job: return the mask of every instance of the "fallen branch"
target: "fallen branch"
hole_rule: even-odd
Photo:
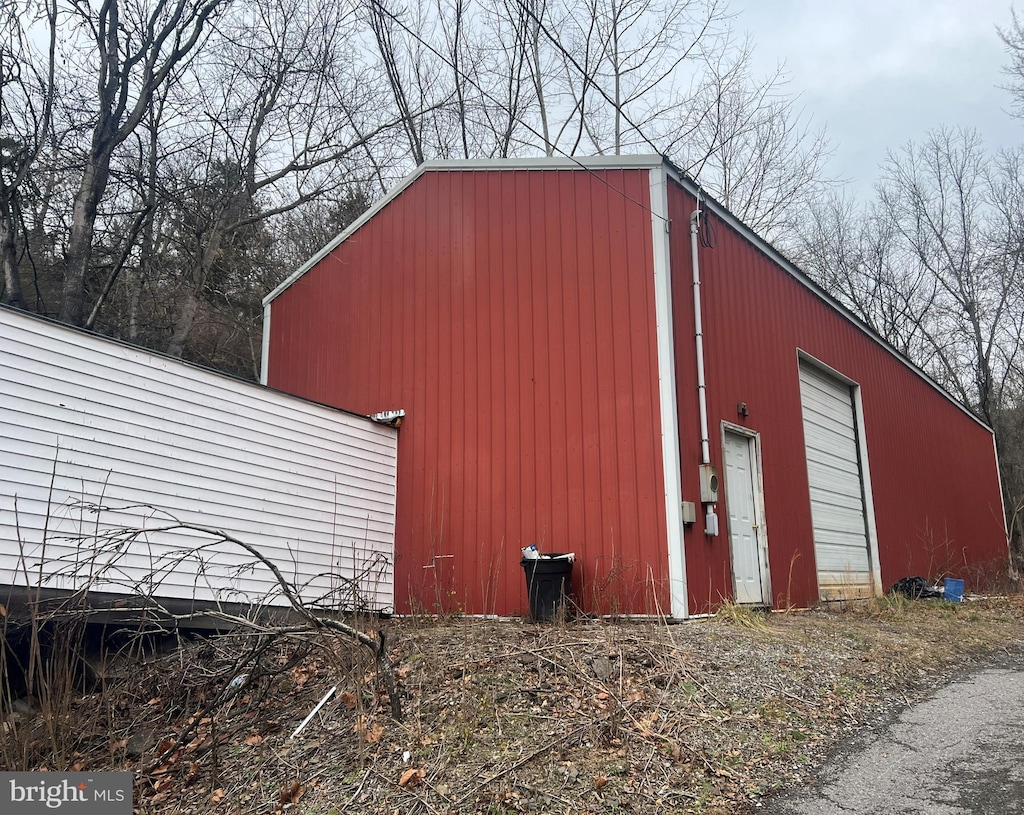
[[[229,544],[240,548],[271,573],[279,591],[297,617],[305,623],[308,629],[333,632],[344,635],[370,650],[374,656],[378,677],[388,696],[391,715],[397,722],[402,720],[402,711],[392,667],[387,655],[387,645],[384,631],[378,630],[375,636],[331,617],[317,615],[303,602],[295,586],[286,578],[277,565],[256,547],[225,531],[197,524],[183,522],[168,513],[160,513],[171,522],[143,528],[121,527],[78,537],[80,544],[92,539],[96,545],[87,548],[94,553],[94,558],[104,555],[112,556],[113,560],[102,563],[95,572],[88,559],[90,583],[113,569],[118,559],[126,554],[129,548],[138,538],[188,532],[201,534],[213,540],[181,552],[174,562],[180,563],[189,558],[198,558],[202,564],[202,554],[206,550],[221,544]],[[249,627],[258,627],[256,623],[245,618],[226,614],[215,608],[199,613]],[[267,634],[290,633],[296,631],[294,627],[259,626]],[[82,511],[98,513],[113,508],[90,504],[80,504]],[[75,594],[83,597],[90,590],[88,585]],[[173,619],[180,620],[193,615],[168,615]],[[73,569],[76,573],[84,566],[81,562],[76,562]],[[170,567],[164,562],[159,572],[166,573]],[[154,569],[149,578],[157,576],[158,570]]]

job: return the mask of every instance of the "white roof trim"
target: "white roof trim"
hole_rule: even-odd
[[[725,207],[713,198],[682,170],[666,159],[669,175],[693,196],[698,198],[720,218],[792,277],[840,315],[850,322],[922,379],[935,390],[981,426],[993,433],[993,429],[961,403],[912,361],[893,346],[839,301],[797,267],[766,240],[758,235]]]
[[[425,162],[419,169],[424,170],[445,170],[468,171],[493,170],[555,170],[559,169],[582,170],[615,169],[642,169],[661,168],[665,162],[662,156],[655,154],[632,155],[581,157],[577,158],[564,156],[524,158],[460,160],[437,160]]]
[[[660,155],[643,155],[606,156],[574,158],[570,157],[542,157],[516,159],[444,160],[427,161],[419,166],[351,224],[274,289],[263,300],[263,306],[267,306],[282,293],[403,192],[422,175],[428,172],[447,171],[548,170],[647,169],[660,168],[665,161]]]
[[[980,425],[993,433],[991,428],[944,389],[926,373],[804,273],[769,243],[741,221],[724,206],[711,197],[684,171],[665,158],[655,154],[582,157],[549,157],[469,160],[439,160],[424,162],[264,298],[263,303],[265,307],[410,186],[414,181],[427,172],[446,171],[549,170],[650,169],[665,167],[669,175],[693,196],[699,196],[713,212],[795,279],[915,373],[934,389]]]
[[[330,253],[353,233],[373,217],[406,189],[423,173],[424,165],[421,165],[360,216],[267,295],[262,301],[265,308],[282,293]]]

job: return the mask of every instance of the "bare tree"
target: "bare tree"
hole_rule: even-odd
[[[1019,322],[1021,274],[1015,254],[1007,254],[1005,242],[992,239],[1013,229],[1012,220],[1021,216],[1007,197],[1007,174],[1016,175],[1016,167],[999,158],[993,171],[976,132],[943,130],[934,131],[922,145],[909,144],[901,153],[890,156],[878,197],[913,262],[935,282],[937,294],[928,316],[932,324],[925,326],[935,358],[934,375],[990,423],[1005,377],[1016,363],[1020,337],[1014,338],[1014,328]]]
[[[384,0],[367,0],[368,19],[410,153],[415,164],[421,164],[425,159],[422,110],[440,105],[436,92],[443,98],[449,94],[438,80],[439,70],[431,57],[425,18],[422,7],[418,9],[417,19],[410,25],[389,8]]]
[[[810,207],[798,242],[794,241],[791,254],[826,290],[854,312],[873,330],[906,356],[924,367],[928,367],[933,356],[926,334],[930,310],[935,300],[937,285],[916,263],[908,264],[905,251],[887,214],[876,205],[857,207],[849,198],[833,193]]]
[[[1008,78],[1009,82],[1005,89],[1011,93],[1014,104],[1013,115],[1019,118],[1024,117],[1024,24],[1015,9],[1011,7],[1011,24],[1006,28],[996,28],[1003,42],[1010,62],[1004,67],[1003,72]]]
[[[765,238],[789,244],[809,207],[833,186],[824,176],[824,164],[831,150],[824,129],[813,130],[803,112],[796,107],[796,99],[786,94],[787,78],[782,68],[761,79],[753,78],[750,68],[752,46],[748,41],[710,62],[690,108],[690,120],[680,121],[680,135],[669,143],[667,151],[721,202]]]
[[[481,90],[479,102],[481,123],[488,132],[494,134],[492,146],[486,154],[490,157],[507,157],[514,154],[523,144],[533,141],[525,124],[535,103],[541,120],[541,135],[546,155],[551,155],[546,129],[543,94],[533,95],[538,89],[534,65],[536,34],[515,0],[500,0],[500,4],[491,7],[489,24],[482,26],[482,36],[490,38],[490,44],[481,43],[480,51],[490,54],[490,59],[480,74],[494,77],[497,85],[493,94]],[[489,37],[491,30],[496,36]],[[504,13],[495,13],[500,8]]]
[[[511,89],[515,78],[514,88],[522,90],[521,79],[526,71],[529,76],[530,98],[535,101],[539,127],[539,134],[544,154],[549,157],[554,154],[554,144],[548,114],[549,99],[545,89],[545,78],[554,72],[551,64],[546,64],[542,54],[546,54],[548,41],[542,32],[542,26],[547,18],[548,0],[503,0],[502,9],[505,19],[510,21],[515,34],[510,52],[516,56],[508,62],[517,69],[509,72]],[[501,21],[501,15],[497,13],[496,18]]]
[[[355,16],[343,7],[327,2],[296,8],[279,0],[265,0],[251,6],[247,19],[223,21],[226,36],[218,43],[216,60],[221,69],[214,82],[205,66],[189,83],[194,95],[183,103],[193,104],[198,97],[204,114],[196,123],[195,146],[182,154],[177,177],[186,180],[175,193],[177,250],[185,273],[178,281],[180,295],[166,352],[181,357],[210,284],[214,285],[221,302],[233,301],[241,291],[260,298],[272,284],[252,273],[264,266],[268,252],[260,232],[277,216],[363,180],[362,151],[406,121],[377,104],[380,89],[361,72],[348,42],[355,37]]]
[[[0,8],[0,265],[3,269],[4,299],[10,305],[22,308],[26,305],[18,263],[17,236],[22,218],[22,191],[49,136],[53,118],[57,29],[57,0],[45,0],[38,20],[33,18],[31,6],[13,3]],[[40,29],[45,32],[45,48],[41,51],[33,46],[30,25],[36,38]]]
[[[232,6],[228,0],[46,1],[55,48],[56,76],[35,71],[34,86],[68,85],[53,108],[17,121],[31,141],[32,173],[12,172],[13,143],[3,142],[3,190],[19,190],[0,201],[4,258],[15,248],[22,275],[5,272],[5,298],[16,303],[32,288],[66,321],[246,373],[258,352],[259,298],[287,272],[288,229],[314,210],[324,212],[364,194],[368,178],[383,191],[415,163],[435,158],[659,151],[705,163],[701,182],[744,212],[766,213],[765,229],[792,218],[793,207],[767,204],[808,190],[780,183],[815,175],[813,160],[796,171],[772,169],[805,155],[785,148],[798,125],[767,126],[772,115],[796,116],[774,89],[758,97],[735,82],[745,53],[733,47],[721,0],[417,0],[399,5],[386,0],[339,4],[310,0],[297,6],[275,0]],[[26,77],[21,40],[12,35],[5,59]],[[764,116],[763,139],[742,113],[724,115],[729,104]],[[43,104],[46,95],[8,92],[12,71],[6,69],[2,103],[22,97]],[[703,126],[710,133],[698,156],[684,152]],[[743,156],[760,150],[763,166]],[[710,65],[720,69],[713,82],[705,80]],[[21,36],[15,16],[3,21]],[[5,109],[2,135],[12,132]]]
[[[111,161],[114,151],[129,138],[143,119],[153,96],[190,57],[203,38],[209,22],[222,12],[229,0],[154,0],[150,5],[124,6],[121,0],[104,0],[97,9],[82,3],[71,4],[82,36],[94,50],[97,95],[95,115],[80,184],[73,203],[73,215],[59,316],[62,321],[78,325],[83,322],[85,303],[85,282],[92,252],[98,207],[109,182]]]
[[[573,153],[580,151],[613,154],[661,149],[686,111],[691,112],[693,74],[706,58],[727,44],[725,7],[717,0],[587,0],[554,5],[516,0],[531,24],[532,66],[543,119],[544,143],[557,150]],[[558,58],[554,63],[543,58],[540,40]],[[561,144],[563,135],[571,138],[571,144]]]
[[[920,144],[911,143],[888,157],[874,203],[860,212],[835,200],[815,208],[810,228],[806,230],[798,256],[816,279],[890,342],[917,362],[989,424],[1003,402],[1009,384],[1021,381],[1021,332],[1024,327],[1024,277],[1020,249],[1024,242],[1024,169],[1020,152],[1006,152],[990,157],[974,131],[938,129]]]
[[[376,55],[384,72],[397,115],[401,122],[407,155],[416,165],[432,158],[460,158],[508,156],[529,140],[519,134],[532,130],[526,120],[532,104],[527,64],[524,21],[510,0],[489,0],[480,6],[464,2],[430,4],[420,1],[397,11],[383,0],[367,0],[367,20],[374,36]]]

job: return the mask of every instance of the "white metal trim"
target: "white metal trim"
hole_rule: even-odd
[[[275,288],[263,300],[264,305],[269,304],[408,188],[414,181],[427,172],[445,171],[552,170],[649,169],[664,168],[664,160],[660,155],[645,155],[588,157],[584,158],[556,157],[508,159],[454,160],[431,160],[420,165],[403,179],[357,219]]]
[[[556,170],[560,169],[581,170],[616,169],[659,169],[665,166],[663,157],[656,154],[637,154],[631,155],[580,157],[563,156],[541,157],[456,160],[429,160],[420,166],[421,171],[443,170],[466,171],[495,170]]]
[[[682,513],[681,463],[677,398],[675,350],[672,317],[672,298],[667,186],[667,173],[662,165],[650,170],[650,189],[653,262],[659,383],[659,397],[669,571],[669,581],[672,617],[680,619],[690,616],[686,576],[684,527]]]
[[[798,367],[800,362],[805,362],[816,368],[823,373],[836,379],[852,387],[858,387],[859,383],[853,379],[814,356],[798,346],[797,351]]]
[[[989,426],[936,382],[923,370],[889,343],[869,326],[802,271],[770,243],[761,237],[712,197],[682,170],[666,159],[665,163],[669,175],[692,196],[700,198],[701,202],[761,252],[833,310],[876,343],[977,423],[990,430]]]
[[[874,507],[867,438],[865,425],[861,386],[855,383],[851,386],[854,406],[854,418],[857,430],[866,526],[868,539],[870,564],[874,596],[883,596],[883,591],[879,557],[879,549]]]
[[[1007,517],[1001,470],[999,462],[999,458],[998,449],[994,432],[992,434],[993,455],[1000,498],[1000,509],[1003,522],[1004,534],[1007,544],[1007,548],[1008,564],[1011,571],[1016,567],[1009,559],[1012,554],[1010,546],[1009,531],[1007,524]]]
[[[271,303],[267,302],[263,308],[262,336],[261,341],[261,358],[259,382],[262,386],[267,386],[268,382],[268,369],[269,363],[271,311]]]

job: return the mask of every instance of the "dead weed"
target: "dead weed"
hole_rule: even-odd
[[[203,640],[109,681],[104,690],[107,730],[80,741],[73,760],[84,769],[129,769],[139,773],[137,807],[140,812],[521,813],[739,813],[778,788],[807,782],[830,744],[872,721],[887,706],[910,704],[958,667],[1019,646],[1024,615],[1020,600],[957,605],[886,600],[796,614],[731,613],[678,625],[585,622],[555,627],[468,619],[390,621],[387,640],[406,714],[402,723],[390,718],[370,660],[328,658],[321,649],[298,654],[283,643],[261,653],[261,668],[230,698],[221,693],[237,663],[238,643]],[[338,691],[295,740],[289,734],[335,684]]]

